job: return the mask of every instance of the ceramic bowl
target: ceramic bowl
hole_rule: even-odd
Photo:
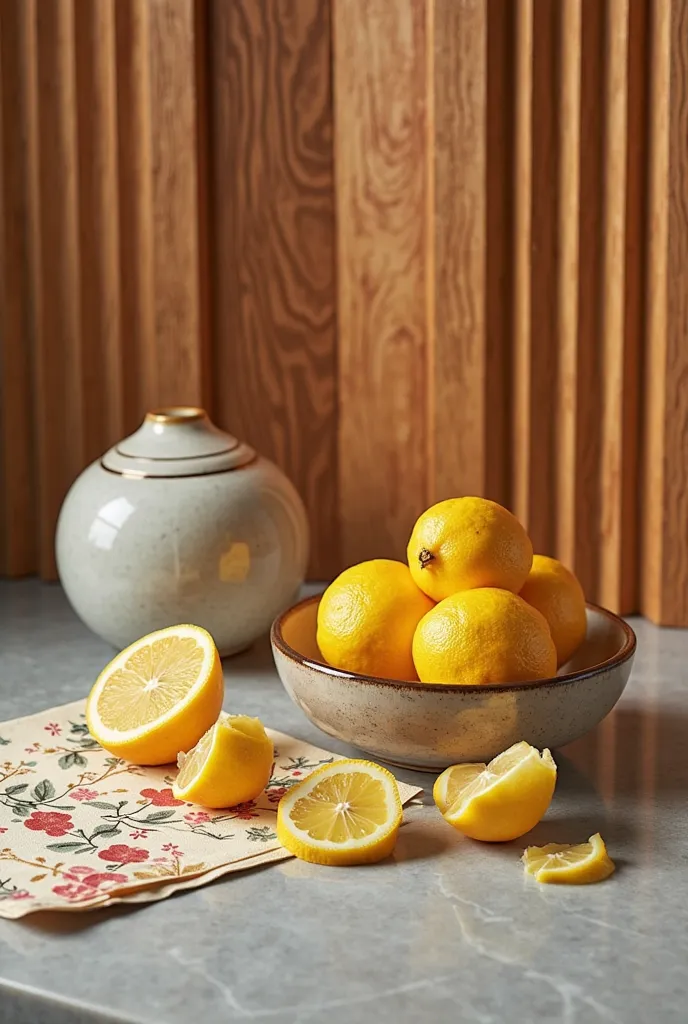
[[[538,748],[558,748],[582,736],[597,725],[616,704],[629,678],[636,645],[634,631],[615,614],[591,604],[587,605],[587,635],[583,644],[555,678],[517,685],[465,686],[414,683],[371,677],[339,670],[325,664],[316,644],[316,619],[319,595],[302,601],[275,619],[270,636],[277,670],[286,691],[312,722],[325,732],[393,765],[434,772],[459,762],[486,762],[517,741],[526,740]]]

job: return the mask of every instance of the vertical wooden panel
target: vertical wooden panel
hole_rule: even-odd
[[[152,203],[152,134],[150,88],[148,0],[116,0],[116,27],[118,170],[122,368],[123,386],[123,422],[125,431],[132,431],[144,411],[157,405],[157,348],[153,341],[155,334]]]
[[[461,494],[484,494],[488,488],[487,475],[493,463],[487,458],[487,390],[488,384],[486,311],[486,199],[487,7],[483,0],[435,0],[431,75],[434,116],[430,129],[434,137],[430,142],[434,192],[429,213],[434,222],[434,266],[429,281],[433,343],[429,459],[432,469],[430,501]],[[462,167],[461,189],[456,188],[456,167]]]
[[[80,289],[74,33],[74,10],[71,0],[62,0],[58,3],[36,3],[38,82],[38,124],[39,128],[41,261],[40,265],[41,321],[35,356],[40,518],[40,563],[43,576],[54,576],[53,534],[57,514],[67,488],[84,465],[82,353],[80,314]]]
[[[575,563],[577,520],[577,442],[576,421],[583,383],[578,370],[578,310],[581,122],[581,68],[582,12],[581,0],[564,0],[562,7],[561,32],[561,87],[559,111],[559,191],[561,199],[558,212],[559,256],[557,271],[557,330],[559,351],[558,368],[557,465],[553,483],[556,488],[557,519],[555,553],[566,564],[573,567]]]
[[[567,547],[559,553],[577,574],[588,597],[594,600],[597,593],[600,533],[600,421],[602,397],[601,362],[602,343],[601,326],[601,298],[603,235],[603,174],[604,106],[600,99],[605,94],[604,61],[604,5],[597,0],[581,0],[581,23],[580,140],[578,183],[578,274],[575,286],[577,299],[577,329],[575,406],[566,413],[573,419],[573,450],[570,468],[571,486],[566,510],[559,510],[571,523]],[[562,195],[562,206],[567,205],[571,197]]]
[[[336,475],[336,387],[334,301],[334,234],[330,6],[326,0],[306,0],[297,4],[246,1],[212,6],[213,190],[215,316],[214,374],[215,402],[220,422],[283,466],[306,502],[312,533],[311,573],[324,578],[335,572],[339,563]]]
[[[33,293],[35,286],[36,193],[35,108],[35,42],[33,34],[34,5],[32,0],[6,0],[0,7],[0,435],[0,572],[12,576],[33,572],[36,562],[35,524],[36,512],[32,411],[33,407],[30,354],[35,332]]]
[[[424,4],[406,0],[391,6],[383,0],[368,0],[359,4],[335,4],[335,117],[337,164],[340,431],[339,444],[344,563],[375,556],[403,556],[412,524],[428,500],[428,461],[426,393],[427,324],[426,319],[428,223],[428,125],[426,111],[428,40]]]
[[[625,540],[624,510],[622,505],[623,473],[628,461],[624,456],[624,447],[631,445],[632,437],[624,437],[623,405],[630,400],[625,326],[626,170],[628,25],[628,0],[608,0],[606,32],[606,87],[605,92],[606,120],[604,166],[603,309],[602,314],[603,378],[601,474],[601,541],[599,555],[599,575],[598,600],[614,609],[618,608],[624,573],[635,571],[628,561],[628,546]]]
[[[208,340],[200,336],[202,324],[199,243],[199,212],[197,79],[195,37],[196,23],[195,0],[150,0],[151,115],[154,128],[152,137],[154,282],[157,389],[158,404],[204,404],[209,383],[202,378],[205,362],[202,347]]]
[[[651,4],[652,74],[650,101],[650,177],[649,182],[646,368],[644,378],[646,388],[645,449],[643,493],[642,611],[656,622],[680,625],[688,623],[688,536],[684,527],[688,517],[688,308],[688,161],[686,151],[688,132],[688,1],[678,0],[670,5],[658,0]]]
[[[74,11],[78,137],[78,179],[81,288],[81,326],[83,341],[83,397],[84,461],[92,461],[123,435],[123,387],[120,340],[121,336],[120,303],[118,201],[117,179],[114,0],[107,0],[94,4],[89,0],[75,0]]]
[[[514,273],[513,316],[513,377],[514,387],[513,410],[513,442],[510,461],[511,469],[512,509],[516,515],[526,521],[530,506],[529,479],[531,468],[530,392],[531,254],[532,155],[533,43],[533,0],[517,0],[515,26],[515,98],[513,251]]]

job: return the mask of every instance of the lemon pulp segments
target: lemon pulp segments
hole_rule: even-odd
[[[601,881],[610,876],[615,870],[615,865],[609,857],[603,840],[600,834],[596,833],[585,843],[575,845],[565,844],[548,844],[542,847],[527,847],[522,857],[526,874],[532,875],[539,883],[550,883],[586,884]]]
[[[341,844],[352,838],[359,839],[369,837],[386,822],[387,810],[383,786],[380,780],[361,773],[349,772],[326,778],[312,789],[310,793],[296,801],[291,813],[293,823],[312,838]]]
[[[204,650],[193,637],[170,635],[134,650],[124,664],[110,675],[107,688],[103,690],[98,701],[98,711],[101,721],[106,727],[124,731],[135,729],[159,718],[185,697],[197,681],[204,661]]]
[[[402,815],[401,802],[394,777],[384,769],[370,762],[358,760],[343,760],[322,767],[288,792],[281,800],[278,810],[278,837],[285,848],[303,859],[326,864],[351,864],[377,861],[388,855],[394,846]]]
[[[433,800],[442,813],[454,804],[459,794],[487,768],[486,763],[469,763],[451,766],[439,775],[433,787]]]

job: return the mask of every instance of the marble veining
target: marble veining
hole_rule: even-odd
[[[326,869],[292,860],[238,875],[157,904],[83,914],[35,916],[20,922],[0,921],[0,1024],[174,1024],[264,1021],[274,1024],[395,1024],[417,1022],[604,1024],[684,1024],[687,998],[688,825],[686,821],[688,706],[688,633],[633,621],[639,641],[632,677],[615,711],[592,733],[554,755],[560,768],[557,794],[548,815],[524,841],[487,847],[463,839],[446,826],[431,803],[429,776],[401,770],[398,776],[425,787],[424,800],[409,807],[393,859],[371,868]],[[29,582],[0,584],[0,718],[10,718],[84,695],[112,651],[75,619],[58,587]],[[291,702],[278,681],[266,638],[248,652],[225,663],[227,709],[260,715],[268,725],[346,753],[357,752],[323,736]],[[581,840],[600,829],[619,870],[609,882],[579,889],[543,887],[523,876],[519,858],[524,844]]]

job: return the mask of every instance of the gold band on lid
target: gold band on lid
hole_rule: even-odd
[[[207,415],[204,409],[198,407],[186,406],[173,406],[152,410],[147,413],[145,419],[152,422],[171,424],[176,423],[186,423],[207,418]]]

